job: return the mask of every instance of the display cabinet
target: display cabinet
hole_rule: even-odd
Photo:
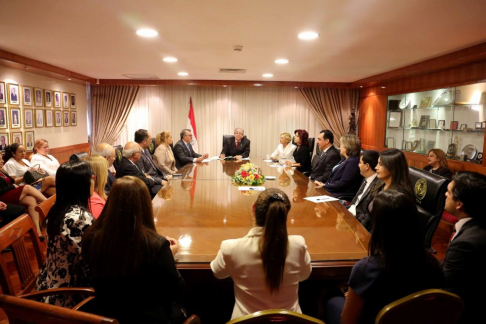
[[[389,148],[397,148],[402,150],[426,155],[430,149],[439,148],[445,152],[448,159],[464,161],[474,163],[481,163],[484,150],[486,121],[486,83],[478,83],[459,87],[445,88],[428,91],[397,95],[388,97],[386,136],[384,145]]]

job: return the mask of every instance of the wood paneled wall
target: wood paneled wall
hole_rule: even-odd
[[[387,96],[382,95],[370,95],[360,99],[359,111],[358,130],[359,137],[360,137],[363,149],[370,150],[376,150],[380,151],[384,149],[385,138],[386,118]]]
[[[89,143],[83,143],[81,144],[77,144],[69,146],[54,148],[50,149],[50,153],[49,154],[53,155],[61,164],[69,160],[69,157],[73,154],[81,152],[85,152],[89,154]],[[27,152],[27,158],[30,160],[32,153],[33,152],[29,152],[28,154]]]

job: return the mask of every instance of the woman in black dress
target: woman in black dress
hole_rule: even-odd
[[[294,142],[297,147],[294,152],[293,155],[295,163],[288,161],[286,165],[297,166],[297,170],[303,173],[311,170],[311,164],[310,149],[308,143],[308,132],[305,130],[295,130]]]
[[[448,166],[446,156],[443,150],[439,149],[431,149],[428,153],[427,161],[428,159],[428,165],[424,167],[424,170],[441,176],[446,178],[450,180],[452,179],[452,173]]]

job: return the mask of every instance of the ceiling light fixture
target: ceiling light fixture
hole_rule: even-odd
[[[156,37],[158,34],[158,32],[152,29],[144,28],[136,31],[136,34],[142,37],[151,38]]]
[[[387,87],[383,86],[380,88],[384,89]]]
[[[275,63],[278,64],[288,64],[289,62],[289,60],[285,59],[279,59],[275,60]]]
[[[264,73],[266,74],[261,75],[266,78],[270,78],[273,77],[273,74],[269,73]]]
[[[181,76],[187,76],[190,75],[186,72],[179,72],[178,75]]]
[[[303,32],[298,35],[298,38],[304,40],[311,40],[315,39],[319,37],[319,34],[315,32],[309,31],[305,32]]]
[[[253,85],[259,87],[263,85],[258,83],[257,83]]]
[[[71,79],[69,78],[66,80],[71,81]]]
[[[358,86],[361,88],[363,88],[363,86]]]
[[[177,58],[171,57],[166,57],[162,59],[164,60],[162,61],[170,63],[177,62],[178,60]]]

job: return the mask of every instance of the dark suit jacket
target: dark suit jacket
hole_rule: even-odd
[[[173,149],[177,169],[179,169],[189,163],[192,163],[194,158],[197,158],[203,156],[199,154],[193,151],[194,150],[189,151],[185,142],[181,140],[179,140],[174,147],[174,151]]]
[[[305,145],[301,145],[298,149],[294,150],[293,156],[296,163],[300,163],[301,167],[297,167],[297,170],[303,173],[303,172],[310,171],[311,169],[311,163],[310,150],[309,146]]]
[[[352,156],[343,161],[331,174],[329,179],[326,183],[324,189],[330,193],[335,197],[339,197],[345,195],[355,195],[360,187],[361,182],[363,178],[360,173],[359,166],[358,168],[359,161],[359,157]]]
[[[109,171],[108,172],[108,177],[107,182],[105,186],[105,190],[107,194],[110,192],[111,187],[114,183],[116,181],[116,177]]]
[[[450,180],[452,179],[452,174],[451,170],[447,168],[440,167],[436,170],[432,170],[432,173],[435,174],[439,175],[446,178]],[[428,165],[429,166],[425,166],[423,170],[431,172],[430,171],[432,168],[432,166]]]
[[[362,198],[361,199],[356,206],[356,217],[358,220],[363,219],[369,214],[368,210],[368,206],[369,202],[373,199],[373,197],[372,193],[376,185],[382,185],[382,181],[376,177],[375,178],[367,189],[363,194]],[[365,179],[364,178],[363,182],[367,180]],[[357,198],[356,196],[353,200]]]
[[[312,170],[311,174],[310,179],[315,181],[319,181],[323,183],[326,183],[330,176],[332,169],[341,159],[340,154],[337,149],[332,145],[326,152],[322,152],[316,165]]]
[[[155,183],[160,185],[165,178],[164,174],[163,173],[160,169],[156,167],[154,168],[150,161],[152,157],[148,149],[144,149],[142,153],[140,159],[136,163],[139,168],[145,173],[149,175],[154,179]]]
[[[238,147],[238,149],[236,149],[236,141],[234,136],[232,136],[224,139],[223,143],[223,147],[221,153],[219,154],[225,154],[225,156],[234,156],[241,155],[243,159],[244,158],[248,158],[250,153],[250,140],[245,137],[242,138]]]
[[[129,160],[125,157],[123,157],[116,169],[116,177],[121,178],[124,176],[134,176],[138,178],[144,182],[147,186],[153,197],[161,188],[161,186],[156,184],[154,180],[146,177],[141,170],[140,170]]]
[[[484,321],[484,314],[483,309],[486,304],[486,294],[484,293],[486,289],[486,228],[480,225],[473,218],[463,225],[447,249],[443,265],[443,269],[446,282],[445,289],[458,295],[462,298],[465,304],[465,308],[458,323],[478,323]]]

